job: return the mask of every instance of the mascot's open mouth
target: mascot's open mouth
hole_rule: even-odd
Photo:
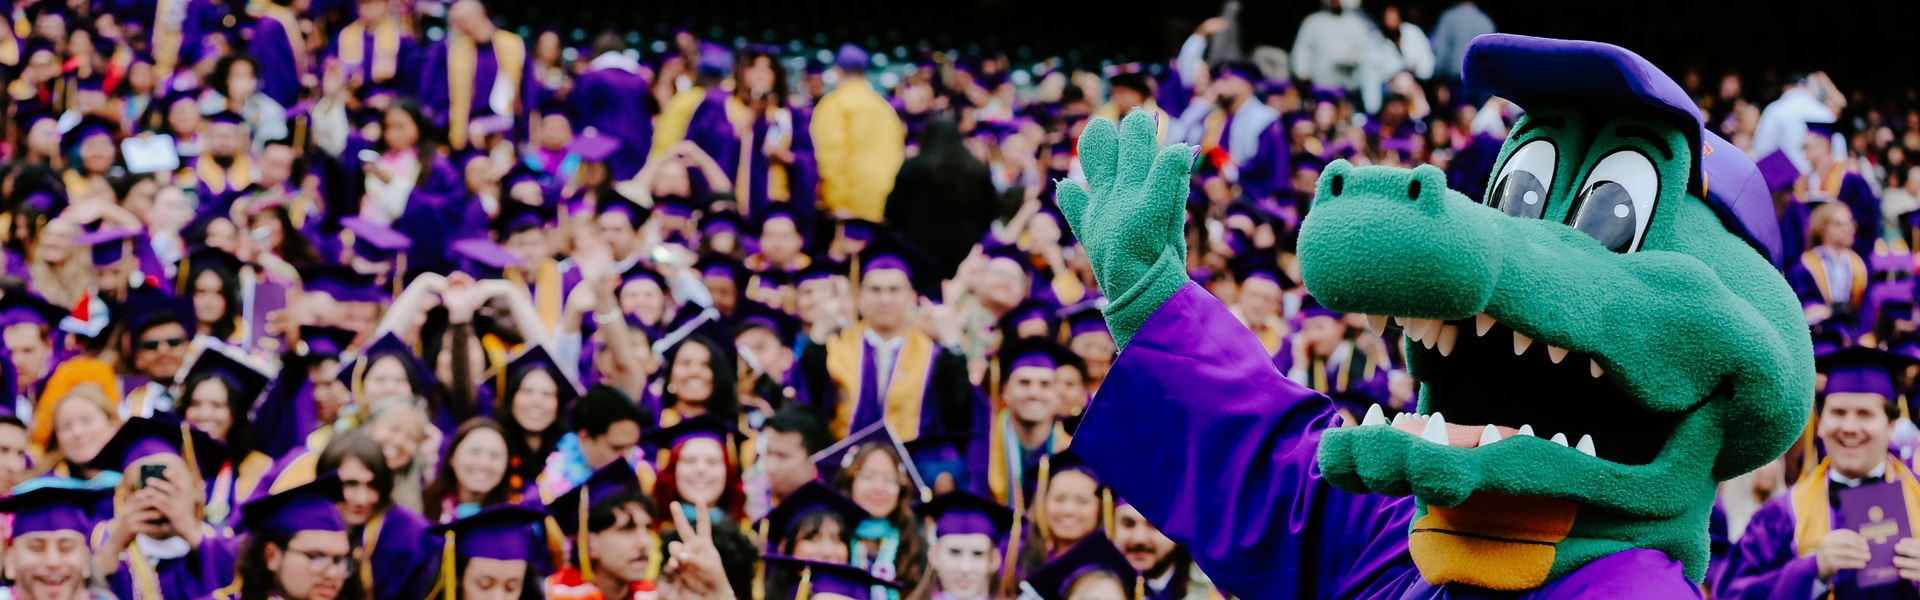
[[[1408,415],[1395,420],[1395,426],[1434,441],[1469,449],[1518,435],[1531,435],[1551,440],[1602,460],[1627,465],[1647,465],[1658,456],[1683,413],[1650,412],[1609,380],[1602,357],[1548,345],[1483,313],[1472,318],[1452,321],[1404,318],[1390,320],[1405,332],[1410,373],[1427,387],[1427,413],[1440,415],[1446,428],[1428,428],[1428,417]],[[1389,322],[1386,317],[1369,316],[1369,326],[1380,333]]]

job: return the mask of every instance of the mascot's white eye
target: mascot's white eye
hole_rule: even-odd
[[[1494,188],[1487,201],[1488,205],[1501,210],[1510,216],[1537,219],[1542,217],[1557,164],[1557,150],[1551,142],[1544,140],[1536,140],[1526,144],[1512,154],[1501,170]]]
[[[1659,175],[1648,158],[1637,150],[1619,150],[1603,158],[1593,169],[1577,195],[1571,212],[1574,227],[1588,234],[1616,253],[1627,253],[1635,251],[1643,239],[1652,214],[1659,189]]]

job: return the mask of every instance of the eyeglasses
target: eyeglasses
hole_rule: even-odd
[[[344,572],[353,560],[347,555],[333,555],[300,550],[288,550],[289,555],[299,555],[307,557],[309,570],[314,573],[324,573],[331,569],[337,569]]]
[[[152,340],[143,340],[138,343],[139,350],[158,350],[164,346],[168,348],[173,348],[178,347],[186,343],[187,339],[180,337],[167,338]]]

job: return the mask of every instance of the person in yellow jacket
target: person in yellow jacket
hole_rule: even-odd
[[[815,108],[811,128],[821,184],[820,197],[828,209],[871,221],[883,221],[886,201],[904,158],[905,129],[894,109],[866,80],[868,53],[849,43],[840,49],[835,63],[839,79],[834,90],[823,97]]]

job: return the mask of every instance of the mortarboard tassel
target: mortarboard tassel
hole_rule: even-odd
[[[1908,400],[1903,394],[1899,400],[1900,416],[1902,419],[1911,420],[1909,409]]]
[[[1101,498],[1101,517],[1105,533],[1109,539],[1113,539],[1115,535],[1115,503],[1112,490],[1109,488],[1102,490]]]
[[[588,513],[590,506],[589,493],[589,486],[582,485],[578,510],[578,527],[576,535],[576,556],[583,582],[590,583],[595,581],[588,554],[586,537],[588,533]]]
[[[406,267],[406,252],[403,250],[398,253],[395,260],[395,266],[393,274],[390,277],[391,293],[393,297],[398,298],[402,293],[405,281]]]
[[[177,272],[176,281],[176,295],[188,295],[189,277],[191,269],[191,264],[190,253],[181,258]]]
[[[458,584],[456,569],[456,534],[450,530],[444,533],[444,542],[442,554],[441,582],[440,586],[444,591],[441,600],[457,600],[458,594],[457,588]]]
[[[1013,508],[1015,513],[1009,533],[1007,546],[1001,567],[1001,590],[1013,590],[1015,574],[1013,566],[1020,551],[1021,543],[1020,529],[1024,510],[1017,502]],[[1018,490],[1017,484],[1014,489]]]
[[[1135,600],[1143,600],[1147,599],[1145,585],[1145,574],[1141,573],[1136,576],[1132,599]]]
[[[988,388],[990,403],[996,410],[1003,405],[1001,401],[999,376],[1000,366],[1000,358],[997,353],[989,362],[989,371],[986,378]]]
[[[752,592],[752,600],[765,600],[765,583],[766,567],[764,561],[755,561],[755,573]],[[762,519],[758,525],[757,531],[763,550],[772,553],[777,551],[773,546],[773,541],[768,539],[768,533],[769,524],[768,520]]]
[[[797,588],[794,600],[810,600],[811,596],[811,566],[803,569],[801,580]]]
[[[195,458],[194,446],[189,422],[181,421],[180,426],[182,457],[186,464],[191,483],[195,489],[204,489],[204,483]]]

